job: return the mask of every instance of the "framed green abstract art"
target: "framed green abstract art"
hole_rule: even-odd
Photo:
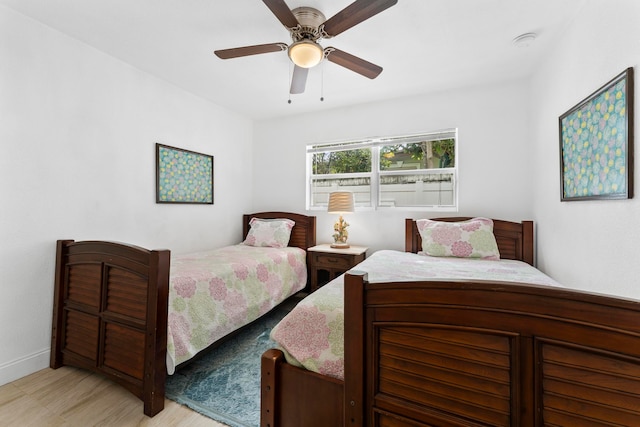
[[[559,118],[560,144],[561,201],[604,199],[627,199],[633,196],[633,68],[628,68]]]
[[[213,156],[160,144],[156,144],[156,203],[213,204]]]

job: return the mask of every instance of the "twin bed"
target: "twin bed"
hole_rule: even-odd
[[[243,244],[172,257],[168,250],[149,251],[138,247],[113,242],[61,240],[57,242],[56,268],[50,367],[55,368],[65,365],[75,366],[99,372],[124,386],[144,401],[144,413],[152,417],[164,408],[165,382],[167,373],[172,374],[176,367],[258,318],[307,285],[306,249],[315,245],[315,217],[283,212],[264,212],[243,216]]]
[[[640,425],[640,302],[565,289],[533,267],[533,222],[516,223],[493,220],[493,230],[501,260],[443,258],[431,241],[424,246],[418,222],[406,219],[406,252],[378,251],[356,267],[304,299],[271,333],[280,348],[266,351],[262,358],[261,427],[368,426],[635,426]],[[415,254],[435,247],[435,257]],[[464,221],[470,218],[448,218],[439,221]],[[444,230],[440,241],[446,241],[451,232]]]

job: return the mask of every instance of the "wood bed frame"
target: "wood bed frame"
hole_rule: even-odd
[[[170,255],[169,250],[149,250],[130,245],[112,242],[59,240],[57,244],[50,365],[54,370],[64,365],[79,367],[98,372],[117,382],[144,401],[144,414],[152,417],[164,408],[166,370],[166,358]],[[284,212],[262,212],[243,216],[243,239],[247,236],[250,218],[288,218],[296,221],[290,239],[289,246],[305,249],[315,246],[316,217]]]
[[[640,302],[566,289],[490,281],[432,281],[368,284],[366,274],[351,270],[345,276],[345,382],[326,377],[287,364],[280,350],[269,350],[262,357],[261,427],[320,426],[544,426],[640,425]],[[533,261],[533,223],[528,221],[518,224],[493,220],[501,257]],[[406,251],[416,251],[419,238],[414,220],[406,220]]]

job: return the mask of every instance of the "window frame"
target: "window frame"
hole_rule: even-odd
[[[401,136],[369,138],[349,141],[343,141],[311,144],[306,146],[306,210],[326,210],[326,205],[318,204],[313,205],[313,180],[349,178],[370,177],[370,206],[363,206],[356,201],[356,211],[379,210],[424,211],[439,212],[458,212],[459,206],[458,176],[459,172],[458,128]],[[399,206],[385,206],[381,201],[381,177],[387,176],[408,175],[416,175],[451,175],[452,197],[452,205],[439,204],[429,205]],[[454,142],[455,163],[453,167],[409,170],[380,170],[380,149],[385,146],[444,140],[453,138]],[[371,172],[366,172],[331,174],[313,174],[313,155],[322,152],[330,152],[354,150],[362,148],[371,149]]]

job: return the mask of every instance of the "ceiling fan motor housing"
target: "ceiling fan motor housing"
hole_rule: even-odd
[[[291,36],[294,42],[302,40],[310,40],[315,41],[327,35],[321,32],[320,27],[326,20],[326,18],[322,12],[314,8],[308,7],[299,7],[292,10],[292,12],[298,21],[299,25],[293,28],[290,28]]]

